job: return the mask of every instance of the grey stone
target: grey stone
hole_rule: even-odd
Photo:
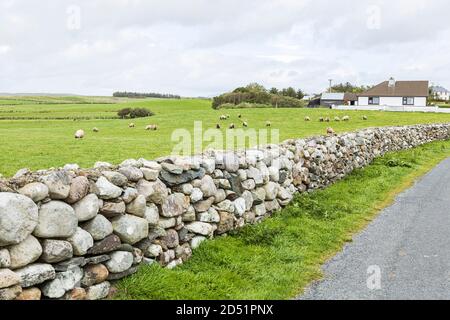
[[[79,285],[83,276],[83,271],[78,267],[74,267],[66,271],[62,272],[56,274],[55,279],[45,283],[41,288],[42,294],[47,297],[52,298],[60,298],[68,291],[74,289],[78,285]]]
[[[0,269],[0,289],[6,288],[12,286],[20,284],[20,280],[21,280],[20,276],[14,272],[8,269]]]
[[[85,265],[86,263],[86,259],[83,257],[75,257],[53,265],[55,271],[60,272],[64,272],[75,267],[81,267]]]
[[[200,201],[194,204],[194,209],[195,207],[196,212],[206,212],[211,207],[214,202],[215,198],[213,197],[211,197],[205,200],[201,201]]]
[[[271,181],[264,185],[264,189],[266,193],[266,195],[265,200],[270,201],[276,199],[278,193],[279,185],[274,182]]]
[[[162,205],[168,196],[168,190],[166,186],[159,179],[153,182],[151,182],[141,179],[137,184],[138,193],[144,195],[146,199],[146,201],[158,204]]]
[[[72,204],[80,200],[85,197],[88,193],[90,188],[90,183],[88,179],[86,177],[82,176],[78,176],[78,177],[73,178],[70,184],[70,188],[68,196],[66,200],[65,201],[70,204]]]
[[[255,181],[256,186],[260,186],[264,184],[263,176],[261,172],[261,171],[256,168],[251,166],[247,170],[247,176],[249,179],[253,179],[254,183]]]
[[[91,235],[86,231],[79,227],[78,227],[76,231],[71,237],[67,238],[67,241],[71,243],[73,250],[74,255],[78,256],[82,256],[86,254],[90,248],[92,248],[94,244],[94,241]]]
[[[21,277],[21,286],[27,288],[44,282],[45,281],[50,280],[55,278],[55,270],[52,265],[48,264],[37,264],[32,264],[20,269],[14,271]]]
[[[114,233],[118,235],[123,242],[130,244],[134,244],[148,236],[149,231],[148,226],[147,220],[131,215],[125,215],[113,219],[112,222]]]
[[[220,217],[218,212],[214,208],[210,207],[207,212],[202,212],[198,214],[198,221],[203,222],[213,223],[217,223],[220,221]]]
[[[235,219],[233,214],[228,212],[220,212],[220,222],[217,227],[217,234],[223,234],[232,230],[234,226],[234,221]]]
[[[192,184],[188,183],[184,183],[186,184],[182,184],[179,188],[180,192],[186,195],[191,195],[192,193],[194,188],[193,188]]]
[[[0,268],[9,268],[11,264],[11,258],[8,249],[4,248],[2,249],[0,249]]]
[[[110,281],[117,280],[124,278],[133,274],[137,272],[138,270],[138,266],[133,266],[127,270],[119,273],[110,273],[107,279],[108,280]]]
[[[147,168],[141,168],[141,170],[145,179],[149,181],[155,181],[158,179],[159,173],[161,171]]]
[[[126,159],[118,166],[122,167],[126,167],[130,166],[134,167],[138,167],[142,166],[142,162],[138,160],[134,159]]]
[[[47,263],[57,263],[69,259],[73,256],[73,249],[71,244],[67,241],[59,240],[55,240],[45,239],[42,243],[42,253],[41,260]]]
[[[214,196],[217,191],[216,185],[215,184],[213,180],[210,175],[205,175],[201,180],[200,189],[202,192],[204,197],[208,198],[209,197]]]
[[[138,191],[134,188],[129,188],[131,187],[127,188],[126,188],[122,195],[122,200],[127,204],[131,203],[138,195]]]
[[[177,222],[176,219],[177,218],[168,218],[160,217],[158,222],[158,226],[164,229],[166,229],[170,228],[175,227]]]
[[[125,176],[129,181],[136,182],[143,178],[144,177],[143,172],[139,169],[135,167],[130,166],[126,166],[124,167],[120,167],[119,172]]]
[[[185,225],[186,229],[193,233],[202,235],[207,236],[208,236],[212,235],[216,228],[212,225],[208,223],[200,222],[193,222]]]
[[[72,206],[79,222],[87,221],[88,220],[92,219],[96,216],[99,211],[99,201],[98,197],[94,194],[89,194],[74,204]]]
[[[226,191],[222,189],[218,189],[214,197],[215,199],[214,198],[214,203],[218,203],[223,201],[225,200],[227,196]]]
[[[72,236],[76,231],[78,223],[78,219],[72,207],[64,202],[58,201],[51,201],[42,205],[39,211],[39,216],[38,223],[33,233],[36,236],[40,238],[63,238]]]
[[[140,217],[144,217],[145,216],[146,206],[146,198],[142,195],[138,195],[133,201],[126,206],[126,212],[133,215]]]
[[[161,206],[161,215],[168,218],[175,217],[182,215],[185,210],[184,207],[185,198],[184,194],[180,193],[174,193],[167,197],[167,198],[163,203]]]
[[[234,203],[229,200],[225,200],[217,204],[216,205],[216,209],[219,211],[223,211],[231,213],[234,213],[235,211]]]
[[[178,233],[177,231],[173,229],[169,229],[168,231],[167,229],[166,235],[161,238],[161,244],[166,247],[172,249],[178,246],[179,244],[179,238]]]
[[[124,202],[123,201],[117,202],[107,202],[105,201],[100,211],[101,214],[108,218],[113,218],[122,215],[126,212],[126,206]]]
[[[110,283],[107,281],[105,281],[101,283],[93,286],[91,286],[86,289],[86,299],[89,300],[99,300],[107,297],[109,293],[109,291],[111,287]]]
[[[106,178],[102,176],[97,180],[96,185],[98,192],[98,194],[99,198],[107,200],[117,198],[122,194],[122,189],[115,185],[109,182]]]
[[[91,220],[82,225],[82,228],[91,234],[92,238],[97,241],[105,238],[111,234],[113,233],[113,228],[111,222],[102,215],[97,215]]]
[[[0,195],[0,246],[3,246],[13,244],[17,244],[24,240],[32,233],[38,222],[38,207],[31,199],[25,196],[17,194],[2,192]]]
[[[191,222],[196,220],[196,214],[195,209],[191,204],[187,210],[182,216],[182,221],[185,222]]]
[[[190,170],[186,171],[181,174],[173,174],[169,172],[164,170],[160,172],[160,179],[169,186],[174,186],[183,184],[191,181],[198,178],[202,178],[205,174],[205,169],[201,168],[198,170]]]
[[[128,269],[132,266],[133,262],[133,257],[132,253],[125,251],[115,251],[117,252],[113,252],[110,256],[111,259],[106,262],[105,265],[110,273],[118,273],[126,271]]]
[[[203,192],[198,188],[193,188],[191,194],[190,193],[190,198],[192,203],[195,203],[203,199]]]
[[[266,213],[266,207],[264,203],[259,204],[254,206],[254,211],[256,216],[264,216]]]
[[[70,190],[70,185],[71,179],[66,171],[56,171],[51,173],[40,178],[41,182],[45,184],[48,188],[51,199],[58,200],[63,200],[67,198],[69,194]]]
[[[159,221],[159,211],[158,207],[154,204],[149,204],[146,208],[145,212],[144,217],[147,221],[150,226],[157,226]]]
[[[241,198],[237,198],[233,203],[235,209],[234,212],[237,216],[241,216],[245,213],[246,209],[246,202],[244,198],[240,197]]]
[[[85,265],[96,265],[107,261],[110,260],[110,256],[108,255],[98,255],[100,256],[96,256],[90,257],[85,259]]]
[[[128,184],[128,180],[126,176],[118,172],[114,171],[103,171],[102,174],[107,180],[116,186],[120,187],[124,187]]]
[[[47,186],[45,184],[37,182],[33,182],[33,183],[28,184],[23,187],[19,189],[19,193],[26,196],[30,198],[35,202],[38,202],[43,200],[49,196],[49,190]]]
[[[93,248],[89,249],[88,254],[93,255],[99,255],[117,250],[121,245],[121,241],[119,237],[113,234],[108,236],[104,239],[98,242],[95,242]]]
[[[109,169],[113,167],[113,165],[111,163],[99,161],[94,164],[94,169]]]
[[[38,240],[30,234],[25,240],[18,244],[9,247],[9,252],[11,261],[10,266],[11,269],[16,269],[25,266],[34,262],[39,258],[42,253],[42,248]]]
[[[15,285],[8,288],[0,289],[0,301],[5,300],[13,300],[17,298],[22,292],[22,290],[21,286],[17,285]]]
[[[183,173],[184,169],[182,166],[177,165],[169,163],[162,163],[161,165],[163,170],[164,170],[172,174],[179,175]]]
[[[245,211],[250,211],[253,205],[253,197],[252,193],[248,191],[244,191],[241,196],[245,201]]]

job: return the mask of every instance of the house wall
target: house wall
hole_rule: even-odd
[[[448,101],[450,100],[450,96],[448,92],[436,92],[435,94],[438,99],[441,100]]]
[[[380,106],[403,106],[403,97],[380,97]],[[427,105],[426,97],[415,97],[414,106],[423,107]],[[361,106],[369,106],[368,97],[359,97],[358,100],[358,105]]]

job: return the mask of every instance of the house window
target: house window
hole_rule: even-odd
[[[369,97],[368,103],[370,104],[368,105],[379,105],[380,103],[380,98],[378,97]]]
[[[414,97],[403,97],[403,105],[414,105]]]

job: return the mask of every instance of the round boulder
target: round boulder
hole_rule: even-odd
[[[17,244],[24,240],[32,233],[38,222],[38,207],[31,199],[23,195],[8,193],[0,193],[0,246],[3,246],[13,244]]]
[[[25,266],[35,261],[39,258],[42,253],[42,248],[38,240],[30,234],[25,240],[18,244],[9,247],[9,251],[11,260],[11,264],[10,269],[16,269]]]
[[[38,223],[33,233],[36,236],[40,238],[62,238],[71,236],[77,231],[78,220],[74,211],[70,205],[60,201],[51,201],[42,205],[39,211],[39,216]]]

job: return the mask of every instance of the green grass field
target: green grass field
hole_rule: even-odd
[[[61,166],[67,163],[77,163],[83,167],[91,167],[97,161],[106,161],[119,164],[123,159],[144,157],[150,159],[160,156],[169,155],[176,142],[170,141],[173,129],[184,128],[192,132],[194,121],[202,121],[204,129],[214,128],[221,114],[230,114],[230,119],[222,122],[222,132],[232,122],[241,128],[241,120],[236,116],[242,113],[242,120],[249,122],[249,128],[260,129],[265,128],[265,122],[270,119],[273,129],[279,129],[281,140],[323,134],[328,126],[333,127],[337,132],[350,131],[364,127],[415,124],[419,123],[450,122],[450,114],[396,113],[368,112],[355,111],[351,112],[333,111],[326,109],[282,109],[212,110],[210,100],[192,99],[171,100],[157,99],[134,100],[103,97],[0,97],[0,173],[6,176],[12,176],[18,169],[26,167],[33,170]],[[130,120],[116,119],[116,111],[124,107],[145,107],[151,109],[156,115],[150,118]],[[350,122],[321,123],[317,121],[320,116],[342,116],[347,114],[352,118]],[[82,140],[74,140],[74,132],[79,129],[84,129],[87,136]],[[159,131],[145,131],[144,127],[149,124],[158,124]],[[136,128],[132,129],[128,128],[128,122],[135,122]],[[363,114],[367,115],[369,120],[364,122],[361,118]],[[311,122],[304,122],[305,115],[312,118]],[[100,132],[96,133],[91,132],[94,127],[100,128]]]
[[[193,252],[193,256],[186,264],[171,270],[162,268],[157,265],[141,267],[138,273],[118,283],[119,292],[115,299],[233,299],[291,299],[298,295],[312,281],[321,277],[321,265],[341,249],[346,242],[351,241],[353,234],[367,225],[380,210],[390,204],[395,195],[411,185],[413,181],[450,155],[450,141],[431,143],[414,149],[389,154],[363,169],[357,170],[341,181],[323,190],[297,196],[290,205],[272,217],[255,226],[248,226],[232,235],[205,242]],[[390,159],[408,165],[392,167],[388,164]]]

